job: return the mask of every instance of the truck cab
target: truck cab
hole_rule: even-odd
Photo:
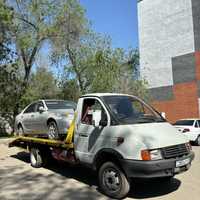
[[[166,177],[170,178],[179,173],[188,170],[194,157],[191,147],[187,138],[182,135],[153,108],[137,97],[123,94],[114,94],[104,93],[102,94],[90,94],[82,96],[78,101],[74,140],[75,152],[76,158],[81,162],[93,167],[95,170],[101,168],[103,163],[112,162],[125,172],[125,176],[128,178],[147,178]],[[105,170],[105,180],[101,183],[111,188],[117,188],[119,178],[115,178],[117,173],[111,170],[106,172],[107,167]],[[113,169],[113,166],[108,166],[108,169]]]

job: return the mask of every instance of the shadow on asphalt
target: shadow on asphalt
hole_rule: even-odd
[[[131,184],[133,185],[129,195],[130,199],[131,197],[133,198],[142,199],[156,197],[165,195],[175,191],[180,187],[181,183],[181,181],[175,178],[172,178],[172,179],[168,181],[164,181],[160,179],[151,180],[142,182],[142,181],[137,182],[137,184]]]
[[[181,181],[175,178],[173,178],[169,181],[163,181],[160,179],[151,180],[147,181],[141,181],[132,182],[131,186],[131,190],[128,196],[130,198],[142,199],[156,197],[165,195],[175,191],[180,187],[181,183]],[[52,164],[45,168],[54,172],[61,175],[66,178],[72,178],[80,182],[85,183],[89,187],[96,186],[98,192],[99,191],[98,186],[97,176],[96,175],[91,169],[80,166],[71,166],[65,163],[54,162]],[[20,152],[20,153],[10,156],[16,159],[18,159],[24,162],[29,163],[29,154],[25,152]],[[93,199],[97,199],[95,198],[90,198]]]

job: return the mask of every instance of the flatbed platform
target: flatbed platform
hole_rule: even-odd
[[[13,146],[25,148],[27,146],[34,145],[38,145],[51,147],[55,147],[63,149],[73,149],[74,146],[73,143],[68,144],[66,141],[62,141],[47,139],[42,138],[28,137],[21,136],[19,137],[15,137],[13,141],[9,143],[9,147],[15,147]]]

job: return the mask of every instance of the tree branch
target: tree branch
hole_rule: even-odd
[[[75,58],[74,54],[70,48],[68,44],[66,48],[69,56],[69,58],[72,64],[72,68],[73,67],[77,77],[79,84],[79,85],[81,92],[85,92],[84,91],[83,83],[81,79],[81,75],[78,70],[77,67]]]
[[[20,20],[21,20],[26,23],[33,27],[37,32],[39,30],[37,26],[26,19],[21,17],[15,17]]]

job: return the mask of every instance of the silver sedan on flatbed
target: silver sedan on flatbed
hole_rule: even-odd
[[[50,139],[58,139],[65,135],[74,116],[74,112],[76,108],[76,103],[72,102],[73,101],[57,100],[39,100],[37,101],[32,103],[25,108],[20,114],[16,116],[15,123],[15,130],[17,134],[17,135],[21,136],[23,135],[27,136],[46,137]]]

